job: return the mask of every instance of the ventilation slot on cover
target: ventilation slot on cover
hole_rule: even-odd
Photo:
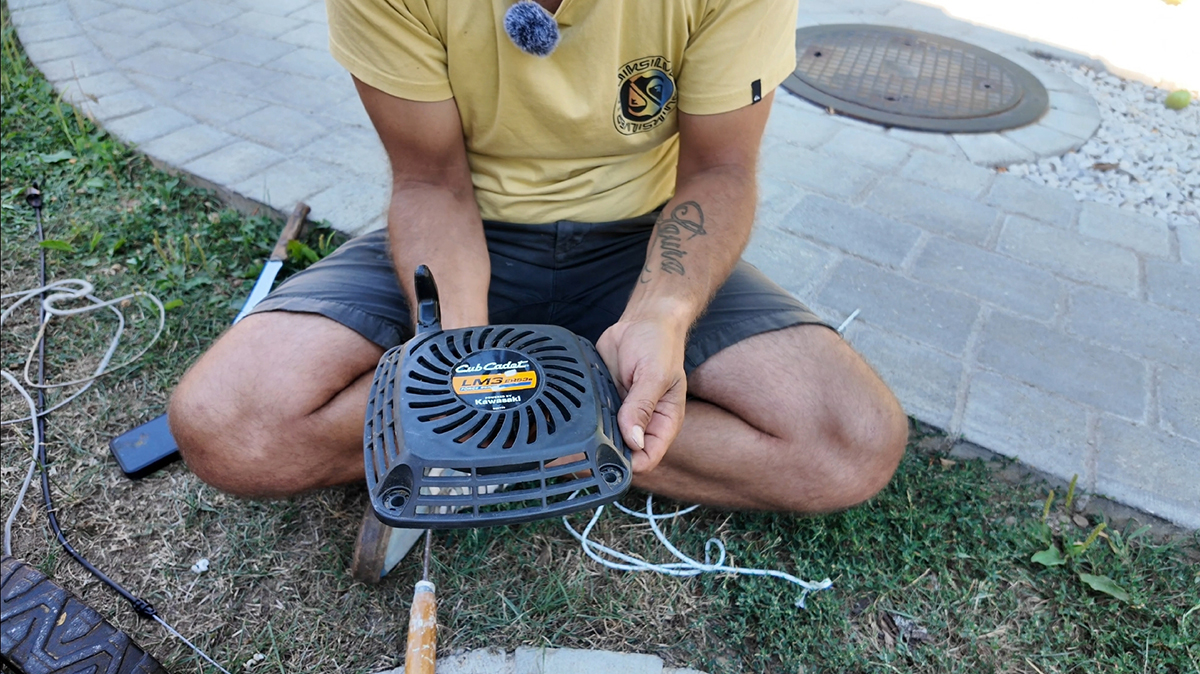
[[[470,428],[465,433],[453,439],[457,443],[464,443],[480,431],[492,416],[491,414],[484,414],[476,424]]]
[[[419,356],[418,359],[418,364],[430,371],[443,376],[443,377],[447,377],[450,375],[450,371],[436,366],[423,356]]]
[[[443,434],[451,431],[459,427],[477,415],[479,413],[474,410],[470,410],[467,414],[444,425],[433,429],[434,433]]]
[[[447,335],[445,342],[447,348],[456,360],[461,360],[463,356],[456,347],[455,340],[453,335]]]
[[[485,449],[491,445],[491,444],[499,434],[504,424],[507,417],[506,413],[502,412],[497,415],[498,418],[496,422],[484,438],[478,445],[478,448]]]

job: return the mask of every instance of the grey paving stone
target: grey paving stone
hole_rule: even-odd
[[[6,3],[10,11],[14,13],[14,21],[18,22],[17,19],[21,11],[28,9],[50,4],[55,0],[12,0]]]
[[[1028,149],[1038,157],[1044,157],[1059,156],[1082,146],[1085,141],[1052,128],[1035,123],[1031,125],[1012,130],[1001,132],[1002,136]]]
[[[758,179],[757,202],[755,216],[755,229],[775,228],[786,213],[808,193],[777,177],[760,174]],[[336,151],[336,147],[329,147],[327,151]]]
[[[142,145],[140,149],[145,153],[172,166],[181,166],[194,159],[236,141],[236,137],[203,124],[196,124],[178,130]]]
[[[956,404],[956,393],[960,383],[963,367],[959,359],[927,346],[881,330],[856,320],[848,328],[846,334],[848,340],[888,385],[904,407],[906,413],[939,428],[949,428]]]
[[[245,9],[253,11],[258,11],[279,16],[286,16],[291,13],[310,5],[310,0],[235,0],[234,4]]]
[[[143,40],[158,45],[194,52],[206,45],[235,36],[235,32],[227,28],[208,26],[182,21],[175,21],[149,31],[143,35]]]
[[[1164,367],[1161,372],[1159,394],[1160,416],[1165,426],[1175,433],[1186,437],[1194,441],[1200,442],[1200,378],[1187,375],[1170,367]]]
[[[144,51],[152,46],[148,41],[132,39],[126,35],[100,30],[89,29],[88,38],[106,55],[111,59],[118,62],[124,59]]]
[[[288,15],[288,17],[302,20],[307,22],[320,23],[327,23],[327,15],[324,2],[314,2]]]
[[[978,372],[971,378],[961,430],[964,438],[1001,454],[1018,459],[1036,468],[1061,476],[1079,475],[1082,484],[1090,484],[1094,476],[1090,474],[1089,461],[1093,449],[1087,438],[1087,409],[1083,406],[1026,384],[990,372]]]
[[[971,298],[916,282],[868,263],[853,259],[843,259],[835,269],[830,279],[817,297],[816,303],[833,310],[835,317],[848,315],[856,309],[862,310],[858,320],[938,348],[953,355],[961,355],[980,309],[979,302]]]
[[[1200,483],[1200,444],[1181,437],[1160,432],[1105,415],[1100,421],[1098,433],[1097,491],[1123,502],[1136,504],[1141,508],[1189,528],[1200,528],[1200,502],[1197,498],[1197,487]]]
[[[843,128],[830,140],[820,147],[820,151],[862,165],[884,172],[889,172],[904,163],[912,150],[911,146],[901,141],[874,133],[865,132],[856,128]]]
[[[314,79],[282,76],[264,87],[257,94],[260,98],[300,111],[314,113],[351,98],[357,99],[357,94],[349,77],[336,81],[325,81]]]
[[[968,294],[1020,314],[1044,321],[1051,320],[1057,313],[1059,301],[1063,294],[1063,283],[1050,272],[1015,261],[1010,258],[940,237],[931,238],[914,263],[910,273],[915,279]]]
[[[265,64],[264,67],[307,77],[328,80],[336,79],[343,80],[348,79],[348,75],[345,69],[333,59],[327,50],[319,50],[302,47],[296,47],[291,51],[279,58]]]
[[[897,128],[891,128],[886,131],[887,136],[936,153],[959,159],[966,159],[966,155],[952,137],[942,133],[926,132]]]
[[[75,19],[81,22],[88,22],[92,19],[117,9],[117,5],[103,0],[71,0],[69,4]]]
[[[177,79],[202,68],[214,62],[212,57],[169,47],[156,47],[125,59],[120,62],[124,69],[131,71],[169,79]]]
[[[242,9],[233,5],[212,2],[208,0],[189,0],[176,5],[165,13],[174,19],[211,26],[219,24],[242,12]]]
[[[113,67],[113,63],[96,49],[73,56],[38,64],[38,68],[48,81],[57,83],[75,80],[111,71]]]
[[[1032,161],[1037,157],[1029,149],[995,133],[982,133],[980,134],[953,134],[953,139],[972,162],[984,166],[1006,166],[1012,164]]]
[[[991,182],[995,173],[988,169],[975,165],[964,159],[960,159],[918,148],[898,174],[902,177],[917,181],[956,194],[967,197],[977,197]]]
[[[1002,174],[997,176],[985,200],[988,203],[1011,213],[1016,213],[1062,227],[1070,227],[1079,208],[1078,202],[1067,192],[1035,184],[1029,181],[1015,176]]]
[[[1175,231],[1179,241],[1181,259],[1183,263],[1190,265],[1195,265],[1200,266],[1200,227],[1180,227]]]
[[[352,96],[336,105],[318,111],[321,116],[333,119],[346,125],[373,130],[373,126],[358,96]]]
[[[26,25],[18,24],[17,32],[22,44],[30,44],[49,41],[82,34],[82,28],[74,19],[47,23]]]
[[[217,185],[230,186],[238,183],[285,159],[286,155],[258,144],[247,141],[239,141],[203,156],[184,165],[183,169]]]
[[[1098,111],[1094,114],[1082,114],[1051,108],[1038,123],[1042,125],[1076,137],[1085,141],[1093,135],[1098,127],[1100,122]]]
[[[1100,408],[1128,418],[1139,419],[1143,417],[1145,404],[1145,368],[1141,363],[1118,352],[1089,344],[1075,338],[1047,328],[1036,322],[996,312],[986,322],[978,344],[976,361],[982,366],[1075,401]]]
[[[68,21],[74,21],[74,16],[67,4],[61,2],[32,7],[21,10],[19,16],[19,25],[23,26]]]
[[[778,97],[772,107],[765,132],[766,137],[809,148],[813,148],[826,141],[843,128],[823,113],[806,111],[795,104],[783,103]]]
[[[96,75],[67,81],[61,84],[60,92],[64,99],[72,103],[83,101],[93,101],[101,97],[123,92],[136,88],[134,84],[120,72],[114,71],[110,71]]]
[[[243,137],[282,151],[291,152],[309,143],[326,131],[326,127],[308,116],[291,109],[274,105],[270,105],[226,125],[229,131]]]
[[[570,649],[537,648],[521,647],[514,652],[514,674],[576,674],[584,671],[590,674],[661,674],[664,665],[659,658],[649,655]]]
[[[139,90],[155,98],[161,103],[179,109],[175,99],[193,89],[190,85],[175,79],[170,79],[128,71],[126,71],[130,79],[136,83]]]
[[[264,87],[280,79],[281,74],[275,71],[271,71],[244,64],[221,61],[217,61],[206,67],[184,76],[184,81],[207,89],[230,94],[252,95],[259,94]]]
[[[279,40],[286,43],[317,49],[328,48],[328,35],[326,26],[321,24],[306,23],[295,29],[278,36]]]
[[[234,191],[253,200],[268,204],[287,213],[299,202],[338,183],[353,180],[344,168],[309,158],[293,156],[256,174],[232,187]]]
[[[274,40],[250,35],[239,34],[207,45],[199,51],[204,54],[226,60],[255,65],[260,65],[276,59],[295,49],[294,45],[278,42]]]
[[[311,219],[316,220],[325,220],[341,231],[352,233],[360,233],[370,224],[380,219],[387,207],[390,195],[390,189],[386,182],[375,184],[356,181],[339,183],[309,198],[307,202],[311,209]]]
[[[267,106],[266,102],[244,96],[213,91],[198,86],[194,86],[174,98],[173,102],[179,109],[186,110],[191,114],[201,120],[219,125],[223,125]]]
[[[126,7],[123,7],[89,20],[88,30],[100,30],[132,37],[137,37],[152,29],[162,26],[170,22],[170,18],[154,13],[133,9]]]
[[[780,178],[808,190],[844,199],[852,198],[862,192],[875,178],[876,174],[870,170],[840,159],[825,156],[804,148],[784,144],[763,148],[760,160],[760,172]]]
[[[114,4],[143,11],[154,12],[161,11],[178,5],[183,0],[113,0]]]
[[[1098,114],[1097,103],[1087,93],[1081,90],[1077,92],[1071,91],[1052,91],[1048,91],[1050,107],[1059,110],[1070,113],[1093,116]]]
[[[865,203],[866,207],[882,214],[920,226],[927,230],[978,245],[984,243],[995,226],[999,213],[994,209],[963,197],[951,194],[917,183],[886,176],[871,192]]]
[[[779,221],[782,228],[835,247],[885,266],[898,267],[915,245],[922,233],[922,229],[881,216],[862,208],[849,206],[820,195],[809,195],[802,200]]]
[[[746,249],[741,256],[786,290],[799,298],[808,297],[819,280],[824,277],[826,270],[840,258],[837,254],[786,232],[775,229],[756,228]]]
[[[1137,257],[1132,251],[1073,232],[1060,229],[1020,216],[1010,216],[1006,220],[996,247],[998,251],[1034,265],[1041,267],[1075,280],[1093,284],[1130,294],[1137,293],[1139,272]]]
[[[50,40],[23,45],[26,53],[32,62],[37,63],[69,57],[95,50],[95,48],[89,41],[78,36],[72,36],[54,40]]]
[[[438,659],[436,665],[436,674],[513,674],[513,657],[501,650],[489,648],[471,651],[456,655],[443,656]],[[379,674],[404,674],[406,668],[402,667],[376,673]]]
[[[1145,266],[1149,301],[1171,308],[1200,316],[1200,270],[1176,262],[1154,259],[1146,259]]]
[[[229,18],[220,25],[231,28],[240,33],[259,35],[265,37],[274,37],[293,30],[301,26],[303,22],[295,19],[253,10],[249,10]]]
[[[162,107],[154,107],[141,112],[103,123],[106,129],[127,142],[139,145],[195,123],[194,119],[172,108]]]
[[[99,97],[93,100],[85,100],[78,103],[79,108],[94,120],[104,122],[106,127],[108,122],[156,106],[156,101],[142,91],[130,90],[107,96]]]
[[[1200,373],[1200,319],[1195,315],[1163,308],[1128,297],[1093,288],[1077,287],[1071,293],[1066,326],[1070,333],[1133,353],[1149,359],[1195,373]]]
[[[1142,215],[1132,211],[1093,202],[1083,202],[1079,219],[1079,229],[1082,234],[1121,245],[1146,254],[1165,258],[1170,255],[1170,233],[1167,223],[1157,218]]]

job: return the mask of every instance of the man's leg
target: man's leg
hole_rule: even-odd
[[[887,484],[903,453],[907,438],[907,419],[893,395],[871,369],[835,332],[821,325],[802,325],[754,335],[717,352],[689,375],[686,415],[682,432],[654,472],[635,477],[635,486],[686,502],[700,502],[716,506],[802,512],[825,512],[849,507],[870,498]]]

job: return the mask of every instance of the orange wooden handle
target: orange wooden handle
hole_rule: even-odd
[[[286,260],[288,256],[287,245],[290,241],[299,237],[305,221],[310,211],[310,207],[300,201],[289,218],[274,247],[269,259],[279,261]]]
[[[427,581],[419,581],[416,585],[409,623],[405,667],[405,674],[434,674],[436,662],[436,627],[437,623],[436,610],[435,588],[433,584]]]

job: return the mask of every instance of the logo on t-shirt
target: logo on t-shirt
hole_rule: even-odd
[[[631,61],[620,68],[618,72],[619,89],[618,99],[614,112],[614,125],[621,134],[629,135],[653,129],[663,122],[676,107],[675,87],[669,61],[662,56],[652,56]]]

